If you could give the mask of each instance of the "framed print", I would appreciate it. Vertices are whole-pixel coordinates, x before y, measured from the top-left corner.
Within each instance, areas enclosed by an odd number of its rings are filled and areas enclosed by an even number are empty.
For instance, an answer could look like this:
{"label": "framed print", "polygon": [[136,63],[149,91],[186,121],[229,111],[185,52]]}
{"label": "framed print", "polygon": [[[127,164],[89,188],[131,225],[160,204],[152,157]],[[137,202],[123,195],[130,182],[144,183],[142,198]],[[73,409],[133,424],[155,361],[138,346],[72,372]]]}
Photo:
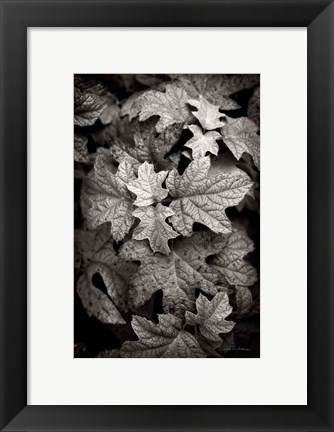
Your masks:
{"label": "framed print", "polygon": [[332,276],[333,64],[333,1],[255,2],[196,2],[30,1],[1,1],[1,126],[2,191],[1,283],[1,427],[3,431],[36,430],[333,430]]}

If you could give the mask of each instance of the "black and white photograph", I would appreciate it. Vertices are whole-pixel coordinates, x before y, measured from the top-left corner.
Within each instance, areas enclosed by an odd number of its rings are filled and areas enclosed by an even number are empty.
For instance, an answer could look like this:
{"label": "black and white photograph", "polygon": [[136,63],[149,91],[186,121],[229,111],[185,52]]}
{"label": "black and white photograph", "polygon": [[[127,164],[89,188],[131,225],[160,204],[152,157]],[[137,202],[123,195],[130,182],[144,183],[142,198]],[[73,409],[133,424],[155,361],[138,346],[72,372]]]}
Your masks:
{"label": "black and white photograph", "polygon": [[260,74],[114,74],[74,74],[74,358],[260,358]]}

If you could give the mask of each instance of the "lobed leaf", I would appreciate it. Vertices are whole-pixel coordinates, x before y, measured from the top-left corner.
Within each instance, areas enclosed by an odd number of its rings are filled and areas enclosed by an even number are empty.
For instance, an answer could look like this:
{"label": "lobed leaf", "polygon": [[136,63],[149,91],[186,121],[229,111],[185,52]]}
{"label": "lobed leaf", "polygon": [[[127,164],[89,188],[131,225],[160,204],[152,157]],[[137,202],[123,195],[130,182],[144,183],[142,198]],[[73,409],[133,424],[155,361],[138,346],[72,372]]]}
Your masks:
{"label": "lobed leaf", "polygon": [[246,254],[252,251],[254,247],[252,242],[244,231],[231,232],[226,247],[221,250],[222,251],[212,258],[211,263],[219,272],[223,274],[231,285],[250,286],[254,284],[257,280],[257,273],[254,267],[246,262],[243,259]]}
{"label": "lobed leaf", "polygon": [[132,107],[135,111],[139,110],[139,120],[143,121],[153,116],[158,115],[160,118],[156,126],[157,132],[161,132],[170,125],[177,123],[182,123],[186,122],[190,115],[190,111],[187,105],[187,101],[189,98],[187,94],[184,90],[170,84],[166,84],[166,92],[162,92],[154,90],[150,90],[139,96],[135,101]]}
{"label": "lobed leaf", "polygon": [[[83,305],[89,316],[93,316],[102,322],[108,324],[125,324],[125,320],[120,313],[128,311],[128,281],[129,275],[135,271],[136,265],[131,263],[126,262],[117,257],[110,242],[104,245],[92,258],[90,263],[86,271],[79,279],[77,285],[77,291]],[[93,275],[100,274],[106,287],[107,294],[102,291],[93,284]]]}
{"label": "lobed leaf", "polygon": [[223,172],[216,176],[209,178],[208,173],[210,166],[210,157],[204,157],[193,160],[181,177],[176,170],[171,171],[166,181],[166,185],[174,199],[170,205],[175,214],[169,218],[175,229],[181,234],[189,237],[192,233],[192,227],[194,222],[201,223],[217,233],[228,233],[232,231],[231,223],[225,212],[226,208],[237,205],[242,200],[253,184],[245,173],[240,170],[230,173]]}
{"label": "lobed leaf", "polygon": [[224,292],[220,292],[215,295],[211,301],[201,294],[200,294],[196,302],[197,315],[187,311],[186,314],[186,320],[189,325],[198,325],[201,332],[204,337],[215,342],[220,342],[221,340],[219,336],[220,333],[227,333],[231,331],[236,323],[224,319],[232,313],[232,307],[229,303],[228,295]]}
{"label": "lobed leaf", "polygon": [[111,169],[103,155],[98,155],[95,162],[94,169],[94,175],[88,179],[87,191],[87,195],[91,205],[87,215],[88,226],[93,229],[109,221],[111,229],[111,233],[116,241],[122,240],[128,232],[133,224],[134,218],[132,214],[134,207],[132,203],[133,199],[130,192],[127,187],[128,183],[135,178],[134,171],[130,164],[124,161],[119,166],[116,174],[111,173]]}
{"label": "lobed leaf", "polygon": [[219,132],[215,131],[211,131],[204,134],[199,126],[195,125],[190,125],[189,130],[193,133],[193,137],[184,145],[192,150],[192,155],[193,159],[205,156],[207,152],[217,155],[219,149],[216,140],[222,138]]}
{"label": "lobed leaf", "polygon": [[133,232],[133,239],[139,240],[148,239],[151,247],[154,252],[159,252],[163,254],[168,254],[170,251],[168,244],[168,240],[176,237],[180,234],[176,232],[165,222],[166,218],[174,214],[172,210],[158,203],[156,207],[150,206],[136,209],[132,215],[142,220]]}
{"label": "lobed leaf", "polygon": [[182,321],[176,317],[170,314],[158,315],[159,319],[159,323],[155,324],[145,318],[138,316],[133,316],[132,322],[132,326],[139,339],[138,341],[128,341],[123,344],[120,352],[122,357],[177,358],[206,357],[204,352],[203,352],[195,338],[188,332],[182,329]]}
{"label": "lobed leaf", "polygon": [[89,126],[93,125],[100,116],[107,106],[104,98],[96,94],[81,90],[75,86],[74,93],[74,125],[81,126]]}
{"label": "lobed leaf", "polygon": [[254,162],[258,169],[260,169],[260,137],[257,133],[259,129],[255,123],[246,117],[241,117],[236,119],[228,119],[228,123],[223,127],[221,128],[221,132],[224,142],[231,151],[236,159],[239,160],[244,152],[249,153],[253,158]]}
{"label": "lobed leaf", "polygon": [[162,185],[167,175],[168,171],[160,171],[159,173],[155,173],[153,165],[147,162],[145,162],[139,166],[138,173],[138,178],[135,180],[133,180],[127,184],[127,188],[137,196],[137,198],[134,202],[135,205],[140,207],[145,206],[162,201],[163,199],[167,197],[168,193],[167,189],[163,188]]}

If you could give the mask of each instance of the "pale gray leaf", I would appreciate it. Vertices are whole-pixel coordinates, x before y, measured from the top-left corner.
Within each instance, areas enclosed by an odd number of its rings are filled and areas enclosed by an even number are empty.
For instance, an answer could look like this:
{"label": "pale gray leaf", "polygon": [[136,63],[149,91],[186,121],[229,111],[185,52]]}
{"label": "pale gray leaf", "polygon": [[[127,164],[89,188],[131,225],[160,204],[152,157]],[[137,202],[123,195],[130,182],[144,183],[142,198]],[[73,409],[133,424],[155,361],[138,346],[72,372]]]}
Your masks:
{"label": "pale gray leaf", "polygon": [[222,127],[225,123],[219,119],[226,116],[219,112],[219,105],[214,105],[208,102],[204,97],[200,96],[198,100],[193,99],[189,99],[187,102],[191,105],[197,108],[198,111],[193,111],[192,113],[199,121],[202,127],[206,130],[211,130],[216,129]]}
{"label": "pale gray leaf", "polygon": [[167,189],[163,188],[162,184],[166,177],[168,172],[166,171],[160,171],[159,173],[155,173],[153,165],[145,161],[138,169],[138,178],[128,183],[127,188],[132,192],[137,195],[137,199],[133,202],[137,206],[145,206],[162,201],[163,199],[167,197],[168,193]]}
{"label": "pale gray leaf", "polygon": [[[119,254],[123,259],[133,261],[140,261],[141,264],[138,270],[131,278],[131,287],[129,293],[129,300],[134,309],[138,308],[148,301],[155,292],[159,290],[163,291],[163,308],[166,313],[172,313],[180,317],[184,315],[185,310],[194,310],[196,295],[196,290],[200,289],[204,292],[213,295],[219,290],[225,290],[226,285],[224,277],[214,269],[210,269],[205,263],[205,251],[198,248],[197,252],[201,254],[203,258],[195,259],[195,253],[191,252],[187,253],[187,243],[182,246],[182,239],[176,242],[170,255],[162,255],[158,253],[153,254],[147,242],[131,240],[127,242],[122,246]],[[218,241],[214,250],[209,248],[208,253],[217,251],[218,247]]]}
{"label": "pale gray leaf", "polygon": [[257,280],[257,273],[255,268],[244,260],[245,255],[254,249],[253,242],[250,240],[245,232],[240,230],[232,233],[229,237],[227,246],[218,254],[213,257],[211,261],[211,264],[226,277],[227,281],[232,285],[249,286],[253,285]]}
{"label": "pale gray leaf", "polygon": [[81,162],[85,163],[89,162],[89,156],[87,147],[88,139],[85,135],[81,134],[74,134],[74,160],[77,162]]}
{"label": "pale gray leaf", "polygon": [[196,301],[197,314],[187,311],[186,316],[187,323],[191,325],[199,325],[200,332],[209,340],[219,342],[220,340],[219,333],[229,333],[233,328],[236,322],[224,320],[232,313],[232,307],[229,303],[229,299],[227,294],[223,292],[220,292],[215,295],[211,301],[201,294]]}
{"label": "pale gray leaf", "polygon": [[106,222],[110,222],[111,233],[116,241],[122,240],[130,229],[134,220],[132,214],[134,207],[132,203],[133,199],[130,192],[127,188],[127,184],[135,178],[132,166],[125,161],[120,164],[116,173],[112,173],[103,155],[98,155],[95,162],[94,169],[94,175],[87,182],[86,192],[91,205],[87,215],[87,219],[89,226],[93,229]]}
{"label": "pale gray leaf", "polygon": [[239,91],[245,89],[250,89],[259,84],[259,75],[251,74],[239,74],[220,74],[214,75],[192,74],[184,74],[180,75],[172,75],[175,84],[186,90],[190,97],[197,100],[199,96],[203,96],[205,98],[211,103],[218,104],[221,109],[226,110],[231,110],[239,108],[238,103],[229,97]]}
{"label": "pale gray leaf", "polygon": [[142,121],[146,120],[151,117],[156,115],[160,117],[156,127],[157,132],[161,132],[170,125],[177,123],[185,123],[190,115],[190,111],[187,105],[187,100],[190,98],[184,90],[172,85],[168,84],[165,92],[153,90],[146,91],[143,95],[139,96],[133,104],[132,109],[136,110],[140,109],[139,119]]}
{"label": "pale gray leaf", "polygon": [[142,220],[133,232],[133,239],[139,240],[148,239],[151,247],[154,252],[159,252],[163,254],[168,254],[170,251],[168,244],[168,240],[176,237],[180,235],[176,232],[165,222],[166,218],[174,214],[172,210],[158,203],[156,207],[150,206],[136,209],[132,215]]}
{"label": "pale gray leaf", "polygon": [[240,170],[238,172],[228,173],[223,172],[216,176],[209,178],[208,173],[210,166],[210,157],[204,157],[193,160],[187,168],[181,177],[176,170],[170,172],[166,181],[166,185],[174,199],[169,207],[176,213],[170,219],[175,229],[183,235],[189,237],[192,233],[193,222],[197,222],[201,223],[217,233],[228,233],[232,231],[231,223],[225,212],[226,208],[237,205],[243,198],[253,184],[245,173]]}
{"label": "pale gray leaf", "polygon": [[257,133],[259,129],[257,125],[247,117],[239,117],[241,118],[234,119],[228,118],[228,122],[221,129],[221,133],[225,143],[238,161],[240,159],[244,152],[249,153],[253,158],[255,165],[260,169],[260,137]]}
{"label": "pale gray leaf", "polygon": [[205,353],[203,352],[195,338],[188,332],[182,330],[182,321],[176,317],[170,314],[158,315],[160,323],[156,324],[144,318],[134,315],[131,323],[134,330],[139,339],[138,341],[128,341],[124,342],[121,351],[121,357],[178,358],[205,357]]}
{"label": "pale gray leaf", "polygon": [[221,139],[221,135],[216,131],[211,131],[204,134],[199,126],[195,125],[190,125],[189,128],[193,135],[191,139],[185,143],[185,146],[192,149],[192,155],[193,159],[205,156],[206,153],[209,152],[217,156],[219,150],[218,145],[216,141],[217,139]]}

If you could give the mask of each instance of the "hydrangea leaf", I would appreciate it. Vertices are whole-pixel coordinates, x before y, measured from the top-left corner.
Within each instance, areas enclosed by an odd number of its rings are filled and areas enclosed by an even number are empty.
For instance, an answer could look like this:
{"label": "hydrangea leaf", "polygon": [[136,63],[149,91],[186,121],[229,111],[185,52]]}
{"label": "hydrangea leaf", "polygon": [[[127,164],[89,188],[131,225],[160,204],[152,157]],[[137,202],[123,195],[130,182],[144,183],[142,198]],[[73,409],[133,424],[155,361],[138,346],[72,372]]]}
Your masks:
{"label": "hydrangea leaf", "polygon": [[235,92],[228,83],[228,79],[224,79],[222,75],[217,76],[213,75],[192,74],[190,75],[180,75],[176,76],[177,79],[175,83],[185,89],[192,99],[197,99],[201,96],[207,99],[210,103],[219,104],[220,108],[226,110],[231,110],[239,108],[239,104],[235,100],[230,99],[229,95]]}
{"label": "hydrangea leaf", "polygon": [[200,332],[209,340],[219,342],[220,340],[219,333],[227,333],[231,331],[236,323],[224,319],[232,313],[232,307],[229,303],[229,299],[227,294],[223,292],[218,292],[210,302],[204,295],[200,294],[196,301],[197,314],[187,311],[186,314],[186,320],[189,325],[199,325]]}
{"label": "hydrangea leaf", "polygon": [[[93,316],[102,322],[108,324],[126,324],[120,311],[127,312],[127,308],[128,275],[134,272],[136,268],[135,264],[122,261],[115,253],[111,243],[109,242],[104,245],[92,258],[90,263],[86,271],[79,279],[77,285],[77,291],[83,305],[89,316]],[[102,291],[93,284],[93,275],[99,274],[102,278],[107,290],[107,294]]]}
{"label": "hydrangea leaf", "polygon": [[158,253],[154,254],[146,242],[133,240],[125,243],[122,247],[119,255],[126,260],[130,255],[132,259],[140,260],[141,264],[137,272],[132,276],[130,281],[129,300],[130,307],[135,310],[148,301],[156,291],[163,290],[163,309],[165,313],[172,313],[178,316],[183,316],[185,311],[193,309],[192,304],[195,300],[195,293],[193,287],[187,282],[192,282],[193,275],[182,270],[183,268],[177,270],[174,255],[163,255]]}
{"label": "hydrangea leaf", "polygon": [[258,126],[247,117],[241,117],[236,119],[228,119],[228,123],[223,127],[221,128],[221,132],[224,142],[231,151],[236,159],[239,160],[244,152],[249,153],[253,158],[254,162],[258,169],[260,168],[260,136],[257,134],[258,130]]}
{"label": "hydrangea leaf", "polygon": [[125,101],[123,101],[120,114],[122,117],[127,116],[128,116],[130,121],[132,120],[139,115],[141,109],[139,104],[135,106],[134,105],[134,104],[138,97],[142,95],[145,92],[142,91],[131,94]]}
{"label": "hydrangea leaf", "polygon": [[117,308],[107,295],[105,294],[99,289],[93,285],[92,278],[98,269],[95,265],[91,265],[86,272],[79,278],[77,286],[77,291],[83,306],[86,309],[88,316],[93,316],[103,323],[108,324],[125,324],[126,322]]}
{"label": "hydrangea leaf", "polygon": [[89,162],[89,156],[87,147],[88,139],[85,135],[81,134],[74,134],[74,160],[77,162],[81,162],[85,163]]}
{"label": "hydrangea leaf", "polygon": [[243,260],[245,255],[254,249],[253,242],[250,240],[245,232],[240,230],[230,234],[227,245],[216,255],[211,258],[211,263],[217,270],[223,274],[231,285],[250,286],[254,284],[257,280],[257,273],[254,267]]}
{"label": "hydrangea leaf", "polygon": [[[153,254],[148,244],[144,241],[140,241],[132,240],[127,242],[121,247],[120,255],[123,259],[133,261],[140,261],[141,265],[135,274],[131,277],[129,295],[129,300],[134,309],[138,308],[148,301],[156,291],[162,290],[163,294],[163,308],[166,313],[172,313],[181,317],[184,315],[185,310],[194,310],[194,306],[196,298],[195,291],[199,289],[208,294],[213,295],[219,290],[226,290],[226,285],[225,278],[218,272],[214,268],[210,269],[205,263],[205,252],[201,250],[202,258],[195,258],[195,254],[200,250],[191,251],[187,254],[187,249],[190,244],[186,242],[182,245],[182,238],[173,245],[173,249],[171,255],[162,255],[158,253]],[[214,250],[210,249],[208,253],[214,252],[220,249],[217,242],[217,246]]]}
{"label": "hydrangea leaf", "polygon": [[249,101],[248,106],[247,116],[253,121],[254,121],[257,126],[260,126],[260,88],[259,86],[254,89],[254,90],[253,94]]}
{"label": "hydrangea leaf", "polygon": [[245,231],[241,229],[236,229],[234,232],[229,235],[227,244],[227,248],[236,255],[242,257],[251,252],[254,250],[254,244],[252,240],[250,239]]}
{"label": "hydrangea leaf", "polygon": [[138,341],[127,341],[123,343],[121,350],[121,357],[162,358],[182,358],[205,357],[205,353],[203,352],[195,338],[188,332],[183,329],[182,321],[176,317],[170,314],[162,314],[158,315],[159,323],[155,324],[145,318],[138,316],[133,316],[131,324],[135,332],[139,339]]}
{"label": "hydrangea leaf", "polygon": [[170,251],[168,244],[168,240],[176,237],[180,234],[176,232],[165,222],[166,218],[174,214],[172,210],[158,203],[156,207],[150,206],[136,209],[133,213],[133,215],[141,220],[138,226],[133,233],[133,239],[139,240],[148,239],[151,247],[154,252],[159,252],[163,254],[168,254]]}
{"label": "hydrangea leaf", "polygon": [[196,232],[190,237],[183,238],[181,237],[176,240],[173,245],[173,252],[176,258],[175,258],[180,264],[183,263],[183,267],[189,271],[190,267],[192,272],[195,272],[200,276],[201,284],[197,286],[208,293],[215,293],[216,290],[220,291],[224,291],[228,289],[228,285],[224,276],[213,267],[209,265],[206,261],[207,258],[220,252],[227,243],[226,235],[212,233],[207,231],[202,232]]}
{"label": "hydrangea leaf", "polygon": [[119,107],[117,98],[113,95],[112,94],[108,94],[105,98],[106,106],[99,117],[102,124],[105,125],[109,124],[115,119],[117,119],[120,114],[120,109]]}
{"label": "hydrangea leaf", "polygon": [[186,75],[171,75],[175,79],[174,83],[182,88],[184,88],[192,99],[196,99],[200,96],[202,96],[208,100],[208,102],[215,104],[219,104],[220,108],[224,110],[231,110],[239,108],[239,104],[229,97],[240,90],[253,87],[259,84],[259,75],[234,75],[226,74],[212,75],[194,74]]}
{"label": "hydrangea leaf", "polygon": [[137,195],[137,197],[134,203],[137,206],[148,206],[151,204],[162,201],[163,199],[167,197],[168,193],[167,189],[163,188],[162,185],[167,175],[168,171],[160,171],[159,173],[155,173],[153,165],[145,161],[138,169],[138,178],[130,182],[127,186],[130,191]]}
{"label": "hydrangea leaf", "polygon": [[119,163],[126,162],[131,165],[136,173],[137,173],[139,168],[141,164],[137,158],[133,156],[133,153],[130,148],[123,145],[120,140],[114,140],[114,142],[110,148],[109,151],[113,159]]}
{"label": "hydrangea leaf", "polygon": [[86,92],[94,94],[103,97],[107,95],[108,91],[107,89],[101,82],[91,78],[89,74],[85,76],[75,76],[74,79],[74,87],[79,89],[83,92]]}
{"label": "hydrangea leaf", "polygon": [[250,309],[253,303],[253,300],[251,292],[246,286],[236,286],[236,300],[238,312],[240,314],[246,314]]}
{"label": "hydrangea leaf", "polygon": [[192,155],[193,159],[205,156],[206,153],[209,152],[217,156],[219,148],[216,139],[221,139],[221,135],[216,131],[211,131],[204,134],[199,126],[195,125],[190,125],[189,128],[193,135],[191,139],[185,143],[185,146],[192,149]]}
{"label": "hydrangea leaf", "polygon": [[237,205],[253,185],[246,173],[240,170],[230,173],[223,172],[216,176],[208,178],[208,173],[210,166],[210,157],[204,157],[193,160],[187,168],[182,176],[174,169],[167,178],[166,183],[171,195],[174,199],[170,205],[175,214],[170,219],[175,229],[184,236],[190,236],[192,233],[193,222],[201,223],[217,233],[228,233],[232,231],[231,223],[225,212],[226,208]]}
{"label": "hydrangea leaf", "polygon": [[190,111],[186,101],[190,98],[185,91],[179,87],[168,84],[165,92],[163,92],[152,90],[147,91],[136,99],[132,107],[135,111],[140,108],[139,119],[141,121],[147,120],[149,118],[156,115],[160,117],[156,127],[157,132],[161,132],[170,125],[177,123],[185,123],[190,115]]}
{"label": "hydrangea leaf", "polygon": [[89,91],[83,91],[77,87],[75,87],[74,92],[74,125],[81,126],[89,126],[93,125],[100,116],[107,106],[105,98],[98,95],[94,93],[90,93]]}
{"label": "hydrangea leaf", "polygon": [[112,173],[104,156],[100,154],[97,156],[94,167],[94,174],[89,178],[87,186],[87,194],[91,204],[87,217],[89,227],[93,229],[106,222],[110,222],[111,234],[116,241],[122,240],[130,229],[134,220],[132,213],[134,209],[131,193],[127,188],[127,184],[135,178],[133,168],[125,161],[120,164],[116,173]]}
{"label": "hydrangea leaf", "polygon": [[109,140],[110,152],[114,160],[118,162],[127,161],[132,165],[137,173],[140,164],[146,161],[154,164],[157,171],[177,167],[179,160],[179,155],[175,154],[167,155],[167,154],[178,140],[182,131],[182,125],[172,125],[166,128],[162,133],[158,134],[155,129],[155,122],[150,120],[139,124],[135,129],[134,134],[134,141],[133,146],[115,137]]}
{"label": "hydrangea leaf", "polygon": [[171,169],[177,166],[179,159],[178,155],[167,155],[180,138],[183,128],[182,124],[174,124],[167,127],[158,135],[155,128],[155,121],[147,121],[145,122],[139,123],[134,134],[135,145],[134,152],[137,159],[142,162],[147,161],[154,164],[157,170]]}
{"label": "hydrangea leaf", "polygon": [[85,222],[82,227],[75,230],[75,243],[76,259],[77,257],[85,268],[89,264],[91,259],[98,250],[102,247],[104,243],[111,239],[110,230],[107,224],[101,225],[97,229],[93,230],[89,230]]}
{"label": "hydrangea leaf", "polygon": [[189,104],[197,108],[198,110],[191,113],[199,120],[202,127],[206,130],[211,130],[216,129],[222,127],[225,123],[219,119],[226,116],[219,112],[219,106],[211,104],[204,98],[200,95],[199,100],[192,99],[188,100]]}

